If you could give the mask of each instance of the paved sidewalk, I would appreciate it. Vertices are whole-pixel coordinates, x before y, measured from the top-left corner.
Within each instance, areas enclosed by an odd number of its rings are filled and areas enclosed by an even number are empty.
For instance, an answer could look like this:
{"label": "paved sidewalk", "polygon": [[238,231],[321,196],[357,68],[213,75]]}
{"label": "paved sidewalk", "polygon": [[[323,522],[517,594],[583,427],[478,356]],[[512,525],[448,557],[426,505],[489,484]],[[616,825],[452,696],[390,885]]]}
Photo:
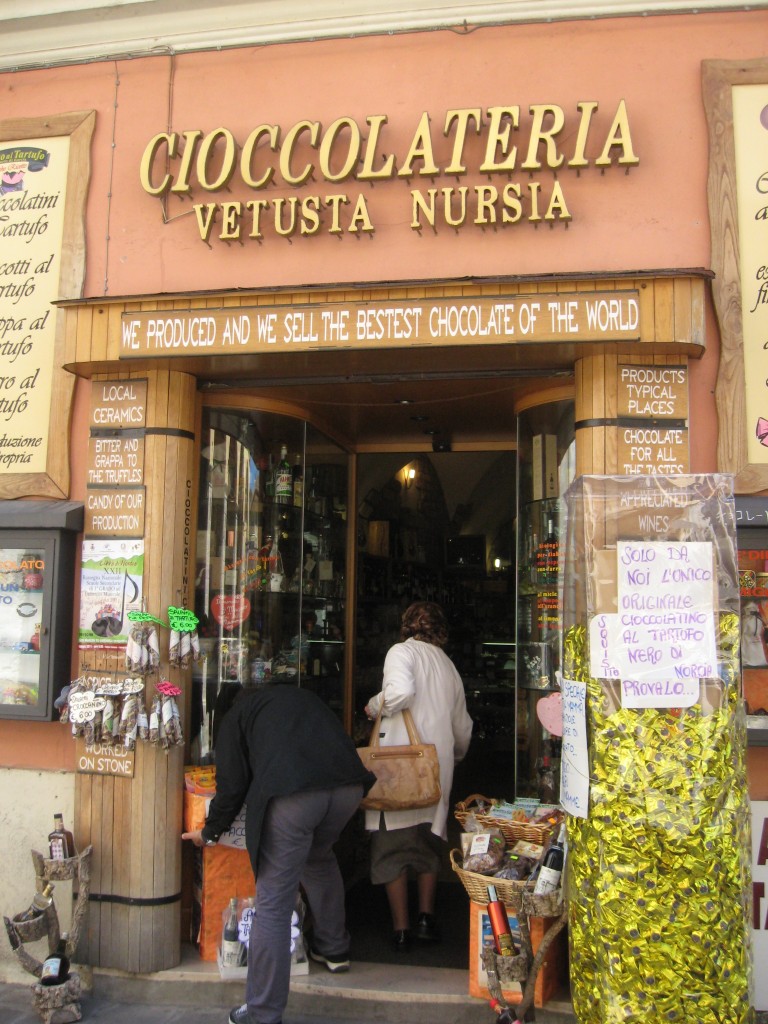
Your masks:
{"label": "paved sidewalk", "polygon": [[[384,991],[379,998],[362,999],[343,995],[344,990],[337,996],[319,995],[313,1001],[311,993],[293,993],[284,1020],[284,1024],[347,1024],[365,1022],[390,1022],[394,1024],[458,1024],[494,1024],[495,1016],[489,1007],[479,999],[470,1004],[432,1000],[424,993],[418,998],[401,1000],[393,999]],[[237,997],[227,1002],[220,997],[201,992],[201,997],[196,1003],[164,1001],[171,994],[167,991],[163,1002],[146,1002],[142,999],[141,982],[135,981],[132,986],[138,999],[133,999],[128,989],[120,998],[94,993],[84,993],[81,1005],[83,1022],[95,1024],[227,1024],[229,1011],[237,1002]],[[30,985],[0,984],[0,1024],[41,1024],[41,1019],[33,1006]],[[574,1024],[573,1015],[538,1009],[536,1013],[536,1024]]]}

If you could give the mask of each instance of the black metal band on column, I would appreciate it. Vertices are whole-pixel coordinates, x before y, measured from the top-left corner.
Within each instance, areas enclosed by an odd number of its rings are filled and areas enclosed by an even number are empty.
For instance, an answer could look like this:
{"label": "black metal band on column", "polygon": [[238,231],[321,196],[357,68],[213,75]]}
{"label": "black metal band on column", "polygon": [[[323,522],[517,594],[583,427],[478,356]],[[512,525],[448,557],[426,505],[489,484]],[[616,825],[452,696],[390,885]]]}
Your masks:
{"label": "black metal band on column", "polygon": [[157,897],[149,897],[145,898],[121,896],[112,894],[89,893],[89,901],[103,903],[113,903],[132,906],[154,906],[167,905],[181,901],[181,891],[172,895]]}
{"label": "black metal band on column", "polygon": [[670,419],[654,417],[615,417],[613,418],[599,418],[580,420],[575,423],[575,430],[585,429],[611,427],[629,428],[636,427],[672,429],[688,429],[688,421],[684,419]]}

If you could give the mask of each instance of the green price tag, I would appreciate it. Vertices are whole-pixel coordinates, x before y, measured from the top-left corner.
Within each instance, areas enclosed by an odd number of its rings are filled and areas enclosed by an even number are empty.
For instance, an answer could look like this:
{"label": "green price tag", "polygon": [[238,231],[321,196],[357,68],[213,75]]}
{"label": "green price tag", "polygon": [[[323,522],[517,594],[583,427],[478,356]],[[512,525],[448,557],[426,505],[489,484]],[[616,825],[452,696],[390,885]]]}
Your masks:
{"label": "green price tag", "polygon": [[190,609],[168,606],[168,616],[170,628],[179,632],[193,632],[197,627],[199,619]]}
{"label": "green price tag", "polygon": [[127,618],[132,622],[152,622],[161,626],[166,626],[166,623],[148,613],[140,611],[132,610],[127,613]]}

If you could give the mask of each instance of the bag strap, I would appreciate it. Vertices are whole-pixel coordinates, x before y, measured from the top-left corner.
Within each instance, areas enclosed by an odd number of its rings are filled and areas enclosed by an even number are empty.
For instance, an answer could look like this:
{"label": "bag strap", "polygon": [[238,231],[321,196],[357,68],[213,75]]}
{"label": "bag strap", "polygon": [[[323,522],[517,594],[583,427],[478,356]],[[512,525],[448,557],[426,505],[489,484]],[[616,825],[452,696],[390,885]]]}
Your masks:
{"label": "bag strap", "polygon": [[[410,745],[415,746],[421,743],[420,737],[411,713],[410,708],[404,708],[401,713],[408,733],[409,741]],[[383,708],[379,712],[374,724],[369,744],[369,748],[380,747],[380,730]]]}
{"label": "bag strap", "polygon": [[408,733],[410,744],[415,746],[421,743],[420,737],[418,732],[409,707],[402,710],[403,720],[406,726]]}

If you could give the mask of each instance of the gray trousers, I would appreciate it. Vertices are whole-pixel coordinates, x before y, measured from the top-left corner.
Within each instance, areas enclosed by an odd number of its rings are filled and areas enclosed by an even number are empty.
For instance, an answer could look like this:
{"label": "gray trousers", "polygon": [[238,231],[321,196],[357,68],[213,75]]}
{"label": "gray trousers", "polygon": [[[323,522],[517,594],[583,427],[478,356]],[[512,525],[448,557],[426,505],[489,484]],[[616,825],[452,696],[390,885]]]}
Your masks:
{"label": "gray trousers", "polygon": [[344,885],[333,848],[344,827],[359,806],[363,793],[363,787],[358,784],[339,788],[303,792],[271,799],[265,815],[258,854],[255,911],[250,930],[246,995],[251,1021],[260,1024],[279,1024],[287,1001],[290,982],[290,924],[300,882],[304,889],[313,915],[313,949],[327,956],[347,955],[350,936],[346,928]]}

